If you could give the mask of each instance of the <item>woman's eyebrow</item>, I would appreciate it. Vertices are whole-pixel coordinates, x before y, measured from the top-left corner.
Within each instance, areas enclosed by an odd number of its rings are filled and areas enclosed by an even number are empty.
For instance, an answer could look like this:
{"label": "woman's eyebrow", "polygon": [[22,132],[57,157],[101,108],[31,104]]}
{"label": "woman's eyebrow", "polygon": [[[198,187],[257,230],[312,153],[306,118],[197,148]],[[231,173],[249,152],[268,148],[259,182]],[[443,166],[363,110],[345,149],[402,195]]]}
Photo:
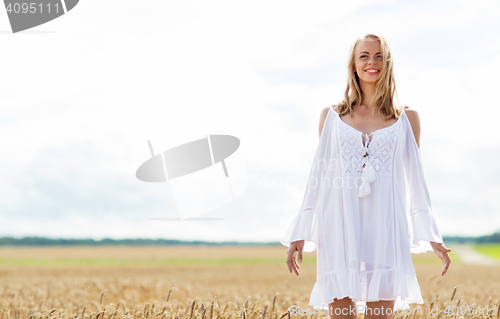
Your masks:
{"label": "woman's eyebrow", "polygon": [[[363,51],[358,54],[367,53],[369,54],[369,52],[365,51]],[[380,54],[382,52],[376,52],[378,53],[374,53],[376,54]]]}

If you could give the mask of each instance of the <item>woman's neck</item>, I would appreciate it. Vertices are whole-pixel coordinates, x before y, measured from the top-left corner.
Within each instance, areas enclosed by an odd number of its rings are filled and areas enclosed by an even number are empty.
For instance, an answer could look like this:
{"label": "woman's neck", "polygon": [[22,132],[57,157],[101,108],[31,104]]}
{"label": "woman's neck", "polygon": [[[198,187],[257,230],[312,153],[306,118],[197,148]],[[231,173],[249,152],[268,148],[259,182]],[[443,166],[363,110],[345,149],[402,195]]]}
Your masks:
{"label": "woman's neck", "polygon": [[[375,95],[376,90],[375,87],[375,83],[370,83],[362,82],[360,83],[360,87],[362,94],[362,99],[361,103],[362,105],[366,105],[368,107],[372,101]],[[377,105],[374,106],[377,107]]]}

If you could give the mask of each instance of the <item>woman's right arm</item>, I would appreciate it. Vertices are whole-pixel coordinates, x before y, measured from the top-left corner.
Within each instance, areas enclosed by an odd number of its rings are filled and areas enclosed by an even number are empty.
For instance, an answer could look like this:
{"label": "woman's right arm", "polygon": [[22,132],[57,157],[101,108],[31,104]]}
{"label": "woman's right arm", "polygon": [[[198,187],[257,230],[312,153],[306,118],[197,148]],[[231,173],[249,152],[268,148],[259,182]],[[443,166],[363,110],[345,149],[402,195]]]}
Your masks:
{"label": "woman's right arm", "polygon": [[[305,240],[299,240],[291,243],[288,250],[286,263],[287,263],[290,273],[294,272],[299,276],[299,270],[297,270],[301,267],[297,264],[303,262],[302,261],[302,254],[305,243]],[[323,130],[324,123],[328,113],[330,107],[325,107],[321,112],[319,122],[319,136],[321,139],[321,134]],[[295,257],[298,256],[298,263]]]}

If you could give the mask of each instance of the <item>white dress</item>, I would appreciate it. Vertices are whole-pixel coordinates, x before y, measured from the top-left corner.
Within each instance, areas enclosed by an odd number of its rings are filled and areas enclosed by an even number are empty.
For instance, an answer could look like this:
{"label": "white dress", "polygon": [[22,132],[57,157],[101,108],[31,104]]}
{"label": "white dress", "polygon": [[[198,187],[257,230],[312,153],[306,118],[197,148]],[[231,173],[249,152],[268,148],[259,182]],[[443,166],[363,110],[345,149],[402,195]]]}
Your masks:
{"label": "white dress", "polygon": [[[396,123],[367,135],[346,124],[331,107],[326,117],[307,183],[303,201],[298,213],[292,221],[281,243],[289,248],[292,241],[305,240],[304,252],[311,252],[317,249],[317,280],[311,293],[309,306],[325,307],[335,299],[350,297],[359,306],[365,306],[367,301],[396,300],[393,310],[408,309],[410,303],[424,304],[411,257],[411,253],[421,253],[433,250],[429,242],[444,243],[434,218],[420,152],[404,108]],[[410,210],[406,206],[406,187],[410,189]]]}

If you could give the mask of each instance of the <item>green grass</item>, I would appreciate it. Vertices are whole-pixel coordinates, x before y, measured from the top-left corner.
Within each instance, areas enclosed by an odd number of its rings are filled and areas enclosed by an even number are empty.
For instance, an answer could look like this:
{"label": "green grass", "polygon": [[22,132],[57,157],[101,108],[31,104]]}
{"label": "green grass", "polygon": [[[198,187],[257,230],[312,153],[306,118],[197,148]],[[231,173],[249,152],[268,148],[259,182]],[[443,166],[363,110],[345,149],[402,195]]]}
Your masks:
{"label": "green grass", "polygon": [[[220,265],[243,264],[253,265],[262,264],[285,264],[286,255],[281,257],[258,258],[254,257],[244,258],[240,257],[232,258],[220,258],[216,257],[208,258],[153,258],[145,259],[123,258],[0,258],[0,266],[11,266],[28,267],[33,266],[37,267],[64,266],[157,266],[180,265]],[[434,254],[427,257],[417,257],[413,258],[414,264],[440,264],[443,262]],[[302,264],[309,265],[316,264],[316,257],[304,256]],[[459,258],[453,251],[449,253],[453,262],[457,263],[461,262]]]}
{"label": "green grass", "polygon": [[[285,267],[286,253],[282,256],[278,257],[220,257],[216,256],[210,257],[195,257],[191,258],[187,257],[155,258],[121,258],[117,257],[87,258],[66,258],[68,257],[52,258],[44,257],[40,258],[18,257],[0,258],[0,267],[7,267],[11,266],[20,267],[40,267],[63,266],[97,266],[95,267],[109,266],[113,267],[120,266],[158,266],[181,265],[222,265],[245,264],[249,265],[268,264],[283,264]],[[433,253],[428,253],[428,256],[420,256],[412,254],[414,264],[442,264],[442,261]],[[305,255],[302,264],[307,265],[312,265],[316,264],[316,256],[309,256]],[[500,259],[500,245],[490,246],[487,255],[496,253],[496,257]],[[460,258],[452,251],[449,253],[453,263],[461,263]],[[479,245],[481,250],[485,250],[487,245]]]}
{"label": "green grass", "polygon": [[472,248],[477,251],[485,255],[499,259],[500,259],[500,244],[478,244],[472,245]]}
{"label": "green grass", "polygon": [[[219,265],[242,264],[277,264],[281,263],[285,265],[286,256],[281,257],[267,258],[174,258],[152,259],[128,259],[106,258],[8,258],[0,258],[0,266],[63,266],[155,266],[178,265]],[[301,264],[316,264],[316,258],[307,258],[306,256]]]}

